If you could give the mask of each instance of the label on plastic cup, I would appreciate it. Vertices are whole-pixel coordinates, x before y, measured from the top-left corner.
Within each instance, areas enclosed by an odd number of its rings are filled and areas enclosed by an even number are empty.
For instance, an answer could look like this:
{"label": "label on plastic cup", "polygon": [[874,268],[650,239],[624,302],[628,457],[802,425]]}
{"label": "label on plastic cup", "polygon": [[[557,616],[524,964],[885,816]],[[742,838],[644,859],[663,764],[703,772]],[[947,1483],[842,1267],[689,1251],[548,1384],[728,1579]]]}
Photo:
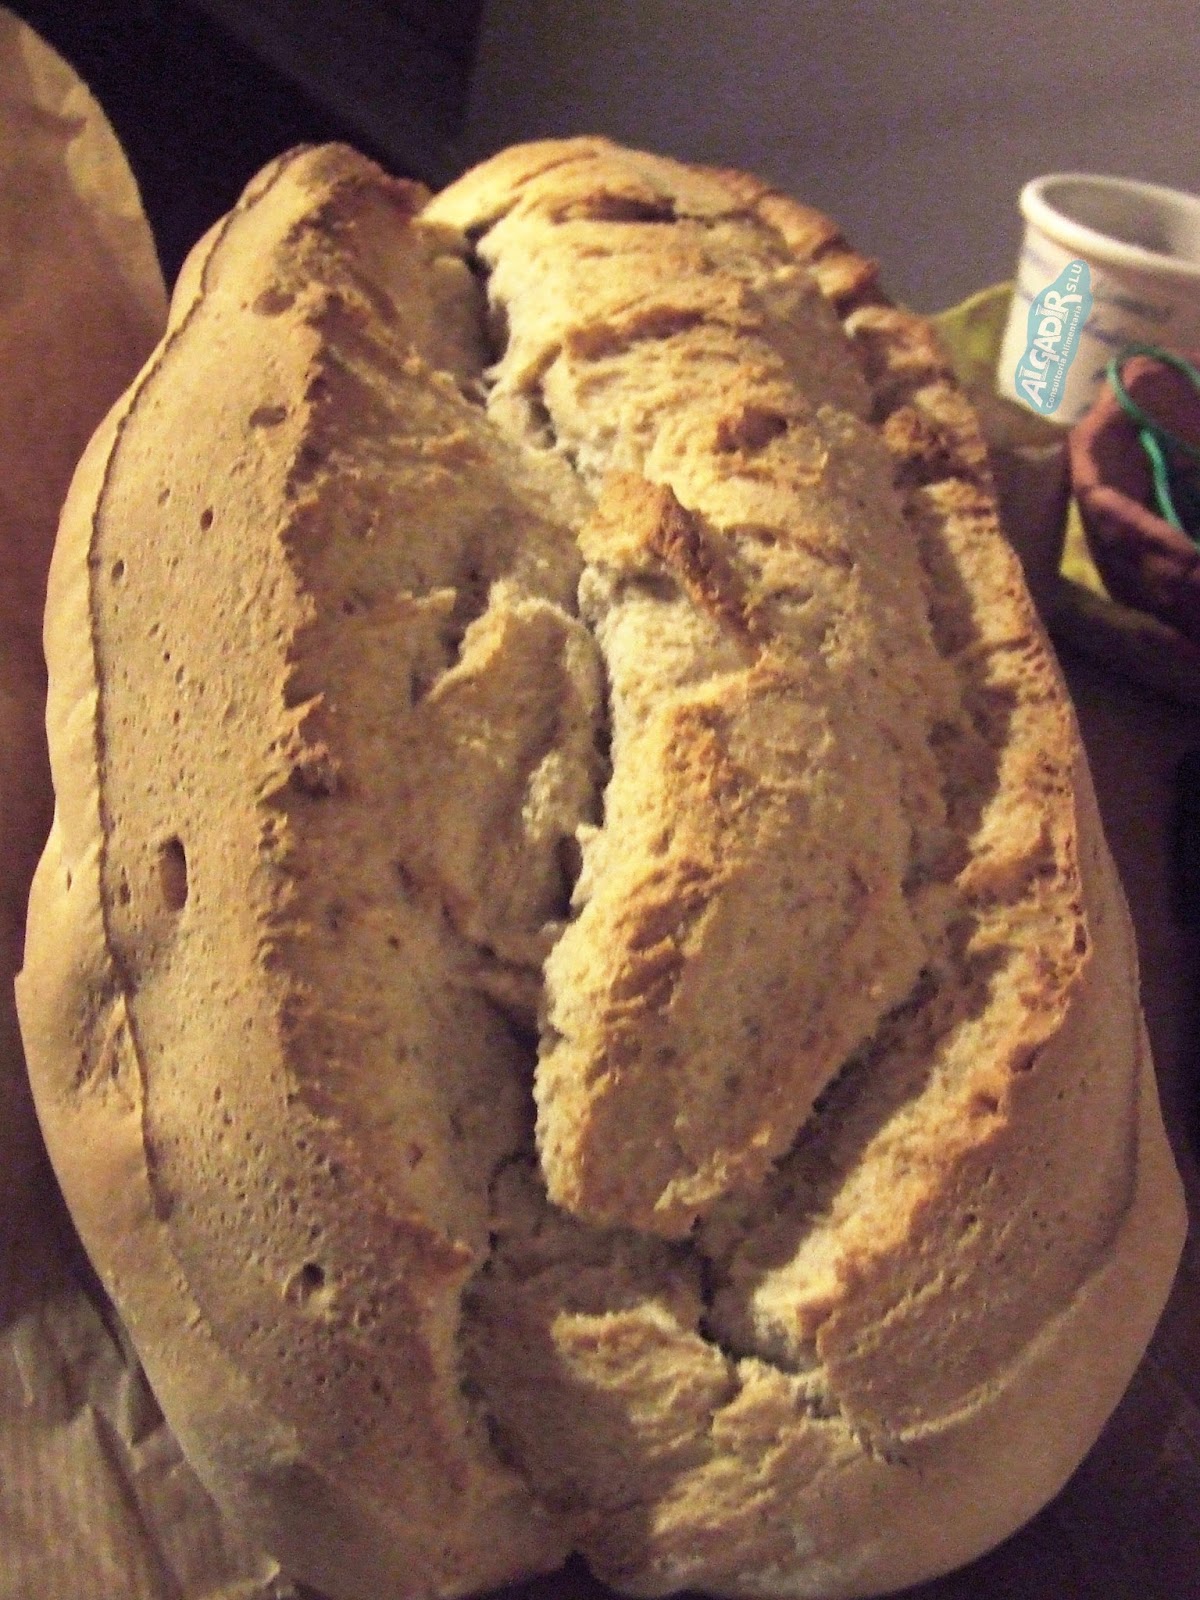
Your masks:
{"label": "label on plastic cup", "polygon": [[1051,416],[1057,411],[1062,399],[1066,378],[1078,350],[1083,330],[1092,307],[1091,276],[1087,263],[1080,258],[1068,263],[1054,280],[1035,296],[1029,310],[1025,348],[1018,361],[1014,378],[1015,389],[1025,402],[1042,415]]}
{"label": "label on plastic cup", "polygon": [[1200,196],[1139,181],[1084,173],[1059,173],[1031,180],[1020,192],[1019,205],[1025,224],[1009,317],[995,374],[996,391],[1059,427],[1070,427],[1091,409],[1111,358],[1130,344],[1154,344],[1173,351],[1200,347]]}

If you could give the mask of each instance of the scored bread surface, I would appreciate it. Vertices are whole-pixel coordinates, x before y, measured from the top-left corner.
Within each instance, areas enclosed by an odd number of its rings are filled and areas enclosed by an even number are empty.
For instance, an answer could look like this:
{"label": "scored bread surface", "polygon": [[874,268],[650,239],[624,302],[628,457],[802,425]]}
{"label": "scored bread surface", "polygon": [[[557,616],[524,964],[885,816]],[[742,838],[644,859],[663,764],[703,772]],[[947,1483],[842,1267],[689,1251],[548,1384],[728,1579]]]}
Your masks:
{"label": "scored bread surface", "polygon": [[1057,1489],[1096,1435],[1148,1340],[1178,1255],[1182,1214],[1137,1009],[1134,952],[1066,696],[995,516],[977,428],[923,322],[891,307],[829,222],[750,180],[573,139],[507,151],[431,201],[341,148],[292,153],[267,169],[184,269],[167,338],[80,465],[57,549],[46,631],[58,816],[35,888],[19,1003],[40,1109],[68,1200],[174,1427],[215,1492],[293,1571],[336,1596],[463,1594],[584,1554],[598,1575],[631,1593],[866,1595],[941,1571],[1001,1538]]}

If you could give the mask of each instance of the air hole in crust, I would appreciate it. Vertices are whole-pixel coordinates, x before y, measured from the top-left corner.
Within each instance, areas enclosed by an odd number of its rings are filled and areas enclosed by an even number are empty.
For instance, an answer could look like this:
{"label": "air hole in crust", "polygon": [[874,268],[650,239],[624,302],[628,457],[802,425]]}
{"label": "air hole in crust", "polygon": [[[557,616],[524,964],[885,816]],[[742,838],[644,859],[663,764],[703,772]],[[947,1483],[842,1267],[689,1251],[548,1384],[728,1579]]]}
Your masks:
{"label": "air hole in crust", "polygon": [[320,1263],[314,1260],[307,1260],[292,1273],[285,1286],[285,1292],[288,1298],[302,1305],[311,1301],[326,1289],[326,1271]]}
{"label": "air hole in crust", "polygon": [[251,413],[248,419],[249,427],[271,428],[279,425],[287,419],[288,411],[286,405],[262,405],[255,408]]}
{"label": "air hole in crust", "polygon": [[783,414],[761,406],[747,405],[736,415],[722,418],[717,427],[716,447],[720,452],[728,453],[737,451],[752,452],[760,450],[787,431],[788,419]]}
{"label": "air hole in crust", "polygon": [[294,302],[296,296],[291,292],[274,287],[270,287],[262,292],[253,303],[252,310],[261,316],[270,317],[280,315],[290,309]]}
{"label": "air hole in crust", "polygon": [[599,192],[583,201],[572,201],[554,211],[553,221],[559,223],[581,219],[593,221],[616,223],[670,223],[679,219],[674,199],[666,195],[637,195]]}
{"label": "air hole in crust", "polygon": [[560,838],[557,843],[555,853],[560,882],[560,893],[564,910],[569,907],[574,889],[582,870],[582,852],[578,839],[574,836],[568,835]]}
{"label": "air hole in crust", "polygon": [[488,304],[485,321],[485,341],[491,364],[497,364],[502,359],[508,348],[510,337],[510,327],[507,309],[501,301],[492,301]]}
{"label": "air hole in crust", "polygon": [[186,904],[189,892],[187,859],[183,842],[175,835],[159,846],[159,881],[164,904],[168,910],[174,913],[180,912]]}

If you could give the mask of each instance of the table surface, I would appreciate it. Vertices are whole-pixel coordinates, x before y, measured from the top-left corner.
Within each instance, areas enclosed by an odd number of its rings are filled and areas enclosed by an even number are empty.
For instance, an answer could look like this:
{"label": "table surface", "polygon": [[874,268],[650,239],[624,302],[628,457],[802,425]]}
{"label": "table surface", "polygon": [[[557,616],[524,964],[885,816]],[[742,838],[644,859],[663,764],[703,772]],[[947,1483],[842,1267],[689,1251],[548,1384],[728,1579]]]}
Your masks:
{"label": "table surface", "polygon": [[[1194,1600],[1200,1600],[1200,1240],[1200,1051],[1195,1024],[1200,996],[1200,935],[1182,924],[1174,910],[1171,841],[1175,767],[1183,751],[1200,746],[1200,713],[1160,699],[1090,662],[1067,657],[1063,661],[1090,759],[1105,827],[1137,928],[1142,969],[1142,999],[1157,1066],[1165,1118],[1187,1190],[1192,1229],[1175,1287],[1146,1358],[1100,1439],[1064,1490],[1039,1516],[994,1551],[952,1575],[907,1591],[907,1600]],[[503,1600],[606,1600],[611,1593],[575,1562],[565,1572],[503,1591]]]}

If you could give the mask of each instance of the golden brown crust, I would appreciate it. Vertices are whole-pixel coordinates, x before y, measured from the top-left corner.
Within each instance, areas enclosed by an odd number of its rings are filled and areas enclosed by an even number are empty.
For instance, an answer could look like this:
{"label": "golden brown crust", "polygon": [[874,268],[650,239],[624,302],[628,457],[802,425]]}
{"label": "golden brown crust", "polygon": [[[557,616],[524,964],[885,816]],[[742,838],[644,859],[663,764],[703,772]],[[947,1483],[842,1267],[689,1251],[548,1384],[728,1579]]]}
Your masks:
{"label": "golden brown crust", "polygon": [[[378,1135],[387,1083],[350,1113],[328,1055],[329,1013],[311,1005],[305,963],[319,959],[288,863],[334,787],[318,780],[321,713],[299,683],[314,605],[295,580],[319,559],[327,525],[317,514],[328,411],[371,402],[370,389],[345,394],[346,372],[374,353],[354,339],[369,309],[344,255],[348,233],[360,264],[385,245],[390,286],[403,267],[390,242],[411,214],[407,193],[334,151],[290,158],[268,171],[188,266],[164,346],[78,470],[56,555],[46,648],[56,664],[48,722],[57,770],[58,820],[35,901],[22,1003],[41,1112],[66,1192],[177,1432],[222,1499],[314,1582],[342,1587],[344,1560],[369,1584],[476,1587],[561,1559],[563,1540],[481,1443],[460,1392],[453,1332],[457,1291],[486,1235],[467,1184],[448,1194],[439,1153],[416,1124],[400,1149]],[[270,353],[227,370],[201,394],[174,381],[175,364],[206,347],[219,353],[229,317],[269,334]],[[218,591],[213,608],[179,606],[179,564],[205,535]],[[203,425],[233,453],[220,482],[188,442]],[[79,1120],[104,1130],[81,1164],[69,1158]],[[111,1184],[129,1203],[129,1236],[99,1199]],[[500,1128],[511,1093],[470,1089]],[[438,236],[411,239],[423,276],[441,251]],[[361,999],[345,986],[329,999],[353,1029]],[[395,1187],[397,1157],[414,1171],[415,1196]],[[162,536],[144,546],[132,534],[156,520]],[[183,735],[173,714],[182,688],[190,716]],[[448,323],[429,311],[433,339],[444,341]],[[172,859],[184,865],[172,888],[161,873]],[[394,361],[407,360],[408,340],[396,335]]]}
{"label": "golden brown crust", "polygon": [[35,890],[20,1007],[41,1109],[68,1199],[182,1440],[215,1490],[296,1571],[336,1595],[461,1593],[554,1563],[572,1546],[627,1592],[866,1595],[940,1571],[1002,1537],[1058,1487],[1103,1423],[1147,1341],[1177,1258],[1183,1215],[1138,1021],[1133,947],[1064,691],[994,514],[982,445],[923,322],[879,303],[873,272],[824,220],[757,184],[583,139],[507,151],[429,204],[344,151],[295,154],[267,171],[184,273],[167,343],[81,467],[63,524],[46,627],[58,817]]}

